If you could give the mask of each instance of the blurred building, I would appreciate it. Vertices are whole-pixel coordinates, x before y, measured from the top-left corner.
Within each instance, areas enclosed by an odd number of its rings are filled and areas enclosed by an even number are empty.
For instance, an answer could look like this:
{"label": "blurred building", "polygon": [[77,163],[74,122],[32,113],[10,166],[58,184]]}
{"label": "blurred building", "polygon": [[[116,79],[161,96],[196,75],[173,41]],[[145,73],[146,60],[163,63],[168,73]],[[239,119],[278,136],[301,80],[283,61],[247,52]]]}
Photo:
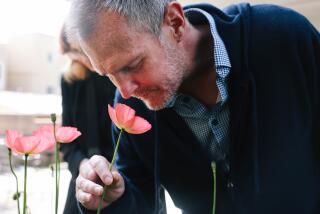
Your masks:
{"label": "blurred building", "polygon": [[6,90],[39,93],[52,93],[59,94],[60,90],[59,83],[62,69],[66,62],[66,59],[59,54],[58,47],[58,41],[54,37],[42,34],[29,34],[31,35],[26,35],[9,39],[7,46],[7,72]]}
{"label": "blurred building", "polygon": [[0,91],[5,89],[6,88],[7,74],[7,45],[4,44],[0,44]]}
{"label": "blurred building", "polygon": [[54,37],[41,34],[30,34],[9,39],[7,44],[0,45],[0,135],[0,139],[6,129],[16,129],[21,131],[26,134],[30,134],[40,125],[50,123],[49,115],[55,112],[58,116],[58,121],[60,121],[61,110],[60,81],[62,70],[66,66],[67,59],[59,54],[58,47],[58,41]]}

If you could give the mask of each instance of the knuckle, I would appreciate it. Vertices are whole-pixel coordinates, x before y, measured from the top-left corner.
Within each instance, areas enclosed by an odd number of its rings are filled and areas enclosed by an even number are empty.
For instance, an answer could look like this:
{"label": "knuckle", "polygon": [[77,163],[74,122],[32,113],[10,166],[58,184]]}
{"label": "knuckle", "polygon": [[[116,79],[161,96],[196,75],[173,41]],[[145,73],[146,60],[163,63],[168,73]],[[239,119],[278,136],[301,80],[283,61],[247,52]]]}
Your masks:
{"label": "knuckle", "polygon": [[76,192],[76,198],[80,203],[84,203],[83,198],[81,196],[81,191],[79,190],[77,191]]}
{"label": "knuckle", "polygon": [[101,156],[97,155],[93,155],[90,159],[90,163],[93,165],[97,165],[101,160]]}
{"label": "knuckle", "polygon": [[90,194],[85,193],[81,191],[80,191],[76,193],[77,200],[82,204],[84,205],[89,202],[90,202],[91,198]]}
{"label": "knuckle", "polygon": [[108,165],[108,160],[102,156],[98,155],[93,155],[90,159],[90,161],[89,162],[92,167],[96,168],[101,166],[105,167],[105,165]]}
{"label": "knuckle", "polygon": [[76,187],[79,188],[80,186],[81,181],[81,177],[79,175],[76,179]]}
{"label": "knuckle", "polygon": [[94,176],[94,171],[90,168],[87,169],[87,170],[83,172],[83,176],[88,179],[91,179],[89,178]]}
{"label": "knuckle", "polygon": [[90,202],[91,198],[91,195],[87,194],[83,195],[84,204],[85,203],[86,203]]}
{"label": "knuckle", "polygon": [[82,164],[79,168],[79,173],[80,175],[84,175],[86,171],[87,171],[89,167],[87,163]]}
{"label": "knuckle", "polygon": [[92,155],[94,156],[91,156],[90,160],[93,160],[98,158],[100,156],[96,155]]}
{"label": "knuckle", "polygon": [[82,190],[85,190],[85,181],[82,179],[81,179],[78,184],[78,188]]}
{"label": "knuckle", "polygon": [[86,192],[90,192],[90,188],[91,190],[90,185],[89,183],[88,183],[83,183],[83,190]]}

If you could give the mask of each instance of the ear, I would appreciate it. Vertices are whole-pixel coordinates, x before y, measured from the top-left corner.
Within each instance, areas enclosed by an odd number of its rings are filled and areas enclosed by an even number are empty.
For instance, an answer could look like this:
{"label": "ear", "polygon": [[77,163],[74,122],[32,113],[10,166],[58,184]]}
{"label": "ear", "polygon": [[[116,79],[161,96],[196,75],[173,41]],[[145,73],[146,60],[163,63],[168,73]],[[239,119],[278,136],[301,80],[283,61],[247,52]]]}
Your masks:
{"label": "ear", "polygon": [[182,6],[178,2],[174,1],[170,3],[169,3],[165,10],[163,23],[164,27],[168,27],[175,40],[179,43],[185,31],[185,24],[186,22]]}

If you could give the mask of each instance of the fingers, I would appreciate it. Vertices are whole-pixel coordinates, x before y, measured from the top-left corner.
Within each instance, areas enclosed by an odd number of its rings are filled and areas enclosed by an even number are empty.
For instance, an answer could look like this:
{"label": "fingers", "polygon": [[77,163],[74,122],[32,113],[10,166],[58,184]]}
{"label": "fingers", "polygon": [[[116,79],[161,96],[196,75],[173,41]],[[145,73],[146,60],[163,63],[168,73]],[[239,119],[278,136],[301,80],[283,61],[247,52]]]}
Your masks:
{"label": "fingers", "polygon": [[[99,205],[101,197],[92,195],[92,194],[84,192],[80,190],[79,189],[76,193],[76,197],[79,202],[85,207],[89,209],[97,209]],[[103,200],[102,207],[105,207],[109,204]]]}
{"label": "fingers", "polygon": [[81,176],[78,176],[76,180],[76,190],[80,190],[84,192],[89,193],[93,195],[99,196],[102,195],[103,189],[103,187],[97,184],[92,181],[86,179]]}
{"label": "fingers", "polygon": [[[84,206],[89,209],[97,209],[103,192],[103,187],[91,181],[86,179],[79,175],[76,181],[76,197],[79,202]],[[111,185],[106,187],[106,195],[102,207],[105,207],[119,198],[120,198],[123,193],[125,188],[123,179],[120,174],[116,171],[112,171],[113,178],[114,176],[113,182]]]}
{"label": "fingers", "polygon": [[96,179],[97,181],[97,175],[90,164],[88,162],[90,161],[86,161],[86,162],[80,165],[79,171],[79,175],[80,175],[85,178],[89,180],[95,181]]}
{"label": "fingers", "polygon": [[82,162],[79,168],[79,175],[76,180],[76,196],[78,201],[84,206],[89,209],[97,209],[98,205],[103,192],[103,187],[97,183],[102,181],[106,186],[106,196],[103,207],[104,207],[116,200],[124,193],[125,186],[123,178],[118,171],[114,171],[110,172],[109,167],[110,164],[107,159],[101,156],[93,156],[88,160]]}
{"label": "fingers", "polygon": [[112,185],[114,188],[118,188],[122,186],[123,186],[123,184],[124,182],[122,177],[118,171],[112,171],[113,181]]}
{"label": "fingers", "polygon": [[[91,157],[89,161],[87,163],[92,167],[91,170],[87,170],[87,173],[86,171],[88,177],[92,176],[91,172],[92,173],[97,174],[101,180],[104,184],[109,185],[113,182],[113,177],[110,171],[109,172],[109,167],[110,163],[104,157],[94,155],[96,156]],[[88,168],[90,168],[89,166]]]}
{"label": "fingers", "polygon": [[115,199],[119,198],[124,192],[125,188],[123,177],[116,171],[112,171],[113,178],[113,182],[110,186],[106,187],[111,190],[107,196],[106,198],[109,203],[109,201],[111,202]]}
{"label": "fingers", "polygon": [[88,193],[80,191],[77,191],[76,193],[76,197],[79,202],[84,205],[87,204],[88,207],[88,202],[89,204],[92,200],[92,195]]}

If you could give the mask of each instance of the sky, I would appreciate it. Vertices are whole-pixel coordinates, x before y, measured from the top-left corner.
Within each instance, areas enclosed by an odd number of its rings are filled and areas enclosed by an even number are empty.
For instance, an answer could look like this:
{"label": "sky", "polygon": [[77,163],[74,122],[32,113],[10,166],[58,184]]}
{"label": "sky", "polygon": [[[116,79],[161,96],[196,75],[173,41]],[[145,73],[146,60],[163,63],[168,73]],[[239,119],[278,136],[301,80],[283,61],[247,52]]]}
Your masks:
{"label": "sky", "polygon": [[[0,0],[0,43],[6,43],[9,37],[20,36],[25,34],[36,33],[41,33],[54,36],[57,36],[63,21],[69,9],[70,4],[70,0]],[[181,3],[199,2],[201,0],[180,0]]]}
{"label": "sky", "polygon": [[70,1],[64,0],[0,0],[0,43],[5,43],[9,37],[20,36],[26,34],[37,33],[41,33],[53,36],[57,36],[64,19],[69,9]]}

